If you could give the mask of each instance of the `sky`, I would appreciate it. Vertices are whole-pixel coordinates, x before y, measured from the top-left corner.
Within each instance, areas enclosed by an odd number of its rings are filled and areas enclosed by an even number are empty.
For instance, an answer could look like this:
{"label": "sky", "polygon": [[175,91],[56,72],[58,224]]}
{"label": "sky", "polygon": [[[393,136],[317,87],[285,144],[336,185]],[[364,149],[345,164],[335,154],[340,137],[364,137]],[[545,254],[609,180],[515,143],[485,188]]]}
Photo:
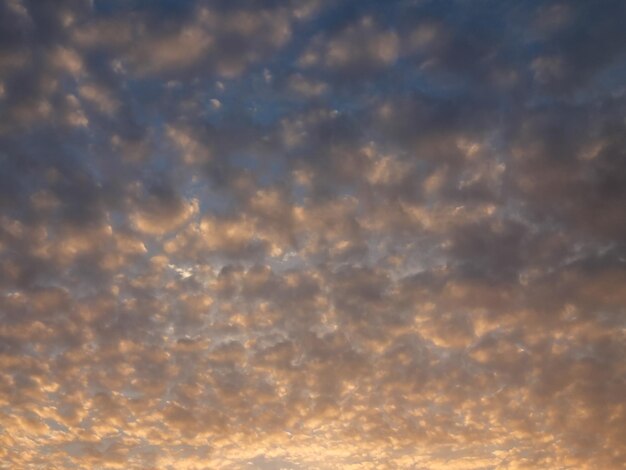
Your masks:
{"label": "sky", "polygon": [[619,0],[149,0],[0,0],[0,469],[393,470],[616,470],[626,468],[626,4]]}

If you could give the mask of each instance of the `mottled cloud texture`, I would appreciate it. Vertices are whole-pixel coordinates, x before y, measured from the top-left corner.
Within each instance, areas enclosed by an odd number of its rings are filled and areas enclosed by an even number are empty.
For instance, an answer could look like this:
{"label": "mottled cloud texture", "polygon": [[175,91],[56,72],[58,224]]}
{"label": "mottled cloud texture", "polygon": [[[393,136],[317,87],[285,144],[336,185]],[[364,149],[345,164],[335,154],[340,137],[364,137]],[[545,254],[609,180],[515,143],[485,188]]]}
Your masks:
{"label": "mottled cloud texture", "polygon": [[478,469],[616,470],[626,467],[626,8],[625,1],[377,0],[0,0],[0,469]]}

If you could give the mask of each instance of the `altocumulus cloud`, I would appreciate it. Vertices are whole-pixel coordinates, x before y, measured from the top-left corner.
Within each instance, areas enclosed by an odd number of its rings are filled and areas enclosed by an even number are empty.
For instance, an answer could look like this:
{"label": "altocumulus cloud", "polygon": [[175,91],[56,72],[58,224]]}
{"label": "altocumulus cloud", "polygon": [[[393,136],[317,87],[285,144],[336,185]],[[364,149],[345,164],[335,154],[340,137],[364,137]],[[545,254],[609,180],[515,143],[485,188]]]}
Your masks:
{"label": "altocumulus cloud", "polygon": [[622,469],[626,464],[626,32],[624,1],[509,1],[231,0],[199,1],[1,0],[0,5],[0,469],[119,468],[156,469]]}

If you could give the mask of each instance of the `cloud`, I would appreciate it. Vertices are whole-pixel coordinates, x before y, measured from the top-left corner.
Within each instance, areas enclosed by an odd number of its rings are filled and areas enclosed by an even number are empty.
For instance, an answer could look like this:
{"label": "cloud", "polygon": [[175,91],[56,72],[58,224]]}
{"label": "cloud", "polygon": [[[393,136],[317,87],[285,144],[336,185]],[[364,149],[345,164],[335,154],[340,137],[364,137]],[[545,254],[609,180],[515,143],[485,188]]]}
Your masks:
{"label": "cloud", "polygon": [[400,40],[396,32],[380,28],[371,17],[364,17],[355,23],[346,27],[328,39],[323,34],[313,38],[309,46],[299,58],[298,63],[304,69],[319,66],[341,71],[367,71],[390,66],[398,59],[400,51]]}
{"label": "cloud", "polygon": [[[162,74],[179,75],[190,69],[200,72],[199,67],[223,77],[232,78],[242,73],[248,65],[285,45],[291,34],[291,21],[288,11],[274,7],[254,11],[250,3],[242,2],[241,8],[215,9],[199,5],[177,18],[178,22],[173,24],[161,23],[162,18],[157,19],[148,12],[139,12],[139,20],[144,22],[144,27],[136,29],[135,38],[128,46],[124,60],[137,75]],[[84,31],[77,32],[77,40],[83,43],[94,43],[100,36],[99,29],[105,33],[115,27],[110,23],[105,23]],[[123,32],[130,27],[126,24],[122,24]]]}
{"label": "cloud", "polygon": [[624,319],[626,271],[625,169],[622,2],[535,2],[514,7],[498,2],[216,1],[128,3],[73,0],[52,3],[9,0],[0,5],[0,459],[12,468],[373,469],[622,468],[626,462],[624,395]]}
{"label": "cloud", "polygon": [[198,200],[187,201],[177,196],[170,188],[158,185],[147,189],[147,194],[139,196],[138,207],[130,213],[130,220],[132,224],[138,231],[149,234],[156,235],[163,234],[183,225],[187,220],[198,212]]}
{"label": "cloud", "polygon": [[108,115],[114,114],[119,107],[119,103],[113,98],[112,98],[107,90],[97,86],[86,84],[79,87],[79,95],[87,101],[96,105],[101,112]]}
{"label": "cloud", "polygon": [[304,95],[308,97],[318,96],[323,94],[327,92],[328,88],[327,84],[323,83],[323,82],[307,80],[302,74],[297,73],[293,75],[289,78],[289,87],[298,93]]}

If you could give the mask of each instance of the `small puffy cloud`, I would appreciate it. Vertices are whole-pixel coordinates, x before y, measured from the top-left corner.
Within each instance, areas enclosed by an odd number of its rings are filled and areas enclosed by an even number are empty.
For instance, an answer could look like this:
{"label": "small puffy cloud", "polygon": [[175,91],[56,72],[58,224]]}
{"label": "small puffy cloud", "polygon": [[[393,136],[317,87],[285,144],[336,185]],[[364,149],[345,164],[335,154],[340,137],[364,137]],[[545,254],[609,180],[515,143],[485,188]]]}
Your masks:
{"label": "small puffy cloud", "polygon": [[199,203],[196,199],[188,200],[182,198],[178,195],[168,186],[158,184],[144,189],[137,188],[139,191],[129,213],[129,218],[133,226],[141,232],[153,235],[161,235],[180,226],[198,213]]}
{"label": "small puffy cloud", "polygon": [[183,128],[179,128],[174,126],[168,126],[166,133],[168,137],[176,146],[180,150],[183,161],[187,164],[193,164],[205,162],[211,158],[211,152],[207,145],[197,140],[190,131]]}
{"label": "small puffy cloud", "polygon": [[318,65],[334,69],[342,69],[347,70],[365,68],[365,69],[383,67],[393,65],[399,56],[400,50],[400,41],[397,33],[392,30],[386,30],[379,27],[371,17],[364,17],[355,24],[349,26],[332,37],[318,36],[311,43],[306,51],[300,56],[299,63],[304,69]]}
{"label": "small puffy cloud", "polygon": [[80,75],[83,71],[83,62],[80,55],[74,50],[63,47],[58,47],[52,52],[50,60],[54,66],[62,71],[69,73],[75,76]]}
{"label": "small puffy cloud", "polygon": [[[198,71],[199,67],[204,68],[223,77],[232,78],[241,74],[247,66],[285,45],[291,36],[291,19],[287,10],[280,8],[271,8],[255,11],[250,4],[241,8],[221,10],[197,6],[188,18],[172,28],[165,24],[162,30],[148,27],[139,30],[137,39],[132,41],[124,58],[134,72],[142,76],[156,74],[184,75],[185,70],[190,69]],[[78,41],[88,41],[92,32],[87,31],[77,36]],[[146,17],[147,26],[152,20]]]}
{"label": "small puffy cloud", "polygon": [[79,87],[79,95],[85,100],[91,103],[97,107],[99,111],[107,115],[111,115],[115,113],[120,105],[118,101],[113,97],[112,97],[110,92],[103,88],[93,84],[84,84]]}
{"label": "small puffy cloud", "polygon": [[307,97],[312,97],[322,95],[328,91],[328,85],[322,82],[313,80],[307,80],[303,75],[298,73],[299,74],[295,74],[289,78],[289,87],[296,92],[303,95]]}
{"label": "small puffy cloud", "polygon": [[135,45],[129,58],[130,63],[139,74],[148,74],[161,71],[176,70],[193,64],[207,54],[214,41],[213,37],[207,31],[196,25],[184,27],[177,33],[161,37],[147,38]]}

